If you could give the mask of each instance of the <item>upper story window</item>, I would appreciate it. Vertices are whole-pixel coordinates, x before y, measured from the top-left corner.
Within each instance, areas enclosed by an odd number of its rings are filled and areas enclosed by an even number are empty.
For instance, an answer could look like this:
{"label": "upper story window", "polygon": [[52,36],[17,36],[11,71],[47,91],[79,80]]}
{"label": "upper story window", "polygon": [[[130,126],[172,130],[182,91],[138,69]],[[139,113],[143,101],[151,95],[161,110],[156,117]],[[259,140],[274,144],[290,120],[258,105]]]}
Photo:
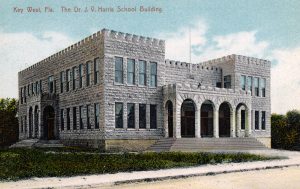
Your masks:
{"label": "upper story window", "polygon": [[60,72],[60,92],[63,93],[64,89],[63,85],[64,87],[64,81],[65,83],[64,78],[64,71]]}
{"label": "upper story window", "polygon": [[152,87],[156,87],[157,85],[157,63],[155,62],[150,62],[150,86]]}
{"label": "upper story window", "polygon": [[91,73],[91,63],[89,60],[86,64],[86,86],[89,86],[90,85]]}
{"label": "upper story window", "polygon": [[255,96],[259,96],[259,78],[258,77],[254,77],[254,88]]}
{"label": "upper story window", "polygon": [[24,93],[24,103],[26,103],[26,86],[24,86],[23,95]]}
{"label": "upper story window", "polygon": [[77,79],[76,67],[73,67],[72,70],[72,90],[75,90],[76,88],[76,77]]}
{"label": "upper story window", "polygon": [[67,78],[66,87],[66,88],[67,93],[70,89],[70,84],[71,76],[70,71],[68,68],[66,71],[66,80]]}
{"label": "upper story window", "polygon": [[139,63],[139,85],[146,85],[146,61],[140,60]]}
{"label": "upper story window", "polygon": [[119,57],[115,57],[115,82],[119,83],[123,83],[123,58]]}
{"label": "upper story window", "polygon": [[42,84],[42,80],[39,81],[40,86],[39,89],[40,89],[40,93],[44,92],[43,91]]}
{"label": "upper story window", "polygon": [[250,76],[248,76],[247,80],[248,90],[250,90],[251,91],[251,95],[252,95],[252,77]]}
{"label": "upper story window", "polygon": [[39,86],[40,86],[38,81],[36,81],[35,86],[35,93],[38,94],[39,94],[40,91]]}
{"label": "upper story window", "polygon": [[31,94],[34,95],[35,94],[34,91],[34,83],[31,83]]}
{"label": "upper story window", "polygon": [[79,88],[82,88],[83,80],[83,64],[80,64],[79,67]]}
{"label": "upper story window", "polygon": [[227,75],[225,76],[224,77],[224,88],[231,88],[231,75]]}
{"label": "upper story window", "polygon": [[98,58],[97,57],[94,61],[94,84],[100,83],[99,82],[99,67],[100,59]]}
{"label": "upper story window", "polygon": [[240,86],[242,90],[246,90],[246,76],[242,75],[240,78]]}
{"label": "upper story window", "polygon": [[30,96],[30,84],[28,84],[27,89],[28,96]]}
{"label": "upper story window", "polygon": [[133,59],[127,59],[127,83],[130,84],[135,84],[135,60]]}
{"label": "upper story window", "polygon": [[262,79],[261,80],[261,91],[262,97],[265,97],[266,95],[266,79],[264,78]]}
{"label": "upper story window", "polygon": [[53,76],[49,76],[48,79],[48,89],[49,93],[54,93],[54,77]]}
{"label": "upper story window", "polygon": [[20,99],[21,99],[20,103],[23,104],[23,88],[21,88],[20,93]]}

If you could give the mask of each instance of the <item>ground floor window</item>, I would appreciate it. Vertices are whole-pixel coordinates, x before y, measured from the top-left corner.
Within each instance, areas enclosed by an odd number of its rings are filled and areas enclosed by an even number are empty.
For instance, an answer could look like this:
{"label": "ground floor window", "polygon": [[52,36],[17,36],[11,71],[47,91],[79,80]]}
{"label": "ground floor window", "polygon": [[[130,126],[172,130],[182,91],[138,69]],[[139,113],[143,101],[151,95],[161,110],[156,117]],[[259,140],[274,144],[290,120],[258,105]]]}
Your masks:
{"label": "ground floor window", "polygon": [[115,127],[118,128],[123,128],[123,103],[115,103]]}
{"label": "ground floor window", "polygon": [[77,114],[76,107],[73,107],[73,130],[76,130],[77,128]]}
{"label": "ground floor window", "polygon": [[246,120],[245,122],[246,113],[245,110],[241,110],[241,129],[244,130],[245,130],[245,124]]}
{"label": "ground floor window", "polygon": [[83,111],[83,106],[80,106],[79,109],[79,119],[80,129],[83,129],[84,128],[83,119],[84,112]]}
{"label": "ground floor window", "polygon": [[87,121],[86,119],[87,123],[87,129],[91,129],[90,116],[90,105],[87,105],[86,108],[86,117]]}
{"label": "ground floor window", "polygon": [[139,128],[146,128],[146,104],[139,104]]}
{"label": "ground floor window", "polygon": [[127,106],[127,127],[130,128],[135,128],[135,107],[133,103],[128,103]]}
{"label": "ground floor window", "polygon": [[95,111],[95,128],[98,129],[99,127],[99,121],[100,107],[99,103],[96,103],[95,106],[94,110],[95,109],[94,113]]}
{"label": "ground floor window", "polygon": [[261,120],[261,124],[262,130],[263,130],[267,129],[265,127],[266,123],[265,125],[266,122],[265,121],[266,116],[266,112],[264,111],[262,111]]}
{"label": "ground floor window", "polygon": [[259,111],[255,111],[255,130],[258,130],[259,128]]}
{"label": "ground floor window", "polygon": [[67,130],[70,130],[70,108],[67,108]]}
{"label": "ground floor window", "polygon": [[156,129],[157,127],[157,105],[150,105],[150,129]]}
{"label": "ground floor window", "polygon": [[64,130],[64,111],[65,110],[61,109],[61,119],[60,117],[61,123],[61,130]]}

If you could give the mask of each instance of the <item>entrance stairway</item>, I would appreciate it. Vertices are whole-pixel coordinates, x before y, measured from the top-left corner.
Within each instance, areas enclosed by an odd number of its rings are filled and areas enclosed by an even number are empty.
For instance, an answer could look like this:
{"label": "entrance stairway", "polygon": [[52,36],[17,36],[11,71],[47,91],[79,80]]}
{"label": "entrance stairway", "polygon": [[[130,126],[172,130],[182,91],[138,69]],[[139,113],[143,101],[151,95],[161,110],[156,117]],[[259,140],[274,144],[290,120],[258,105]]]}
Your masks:
{"label": "entrance stairway", "polygon": [[27,140],[22,140],[10,146],[10,148],[35,148],[33,147],[42,148],[55,148],[64,147],[64,145],[58,140],[48,140],[30,139],[25,139]]}
{"label": "entrance stairway", "polygon": [[160,152],[167,151],[179,151],[190,152],[213,151],[233,151],[254,150],[264,150],[269,149],[255,138],[177,138],[179,139],[171,138],[164,138],[159,140],[147,150],[150,151]]}

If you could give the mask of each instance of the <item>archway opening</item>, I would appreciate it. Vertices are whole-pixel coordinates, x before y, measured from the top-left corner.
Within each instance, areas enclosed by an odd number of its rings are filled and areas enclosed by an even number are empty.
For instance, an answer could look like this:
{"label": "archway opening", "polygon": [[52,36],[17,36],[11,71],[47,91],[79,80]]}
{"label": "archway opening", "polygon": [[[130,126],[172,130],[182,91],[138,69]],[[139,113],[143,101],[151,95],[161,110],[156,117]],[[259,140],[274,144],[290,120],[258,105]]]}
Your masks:
{"label": "archway opening", "polygon": [[173,105],[171,101],[168,101],[166,104],[167,111],[168,115],[168,135],[169,137],[173,137]]}
{"label": "archway opening", "polygon": [[55,139],[55,113],[53,107],[49,106],[47,106],[44,110],[43,115],[44,119],[44,137],[46,140],[50,140]]}
{"label": "archway opening", "polygon": [[188,99],[182,103],[181,110],[181,137],[195,137],[195,106],[193,101]]}
{"label": "archway opening", "polygon": [[201,137],[213,137],[213,103],[210,101],[206,101],[202,104],[201,109]]}
{"label": "archway opening", "polygon": [[29,109],[29,138],[32,138],[33,136],[33,111],[31,106]]}
{"label": "archway opening", "polygon": [[38,122],[39,118],[39,115],[38,106],[35,106],[34,115],[34,137],[37,138],[38,136],[39,127],[38,129],[39,126],[39,120]]}
{"label": "archway opening", "polygon": [[231,122],[230,118],[230,114],[231,110],[229,104],[225,102],[221,104],[219,108],[219,137],[230,137],[230,122]]}
{"label": "archway opening", "polygon": [[237,105],[236,112],[236,120],[237,118],[236,122],[238,126],[238,130],[239,129],[243,131],[246,130],[247,126],[248,127],[247,123],[247,119],[248,115],[246,114],[248,114],[247,107],[244,103],[241,103]]}

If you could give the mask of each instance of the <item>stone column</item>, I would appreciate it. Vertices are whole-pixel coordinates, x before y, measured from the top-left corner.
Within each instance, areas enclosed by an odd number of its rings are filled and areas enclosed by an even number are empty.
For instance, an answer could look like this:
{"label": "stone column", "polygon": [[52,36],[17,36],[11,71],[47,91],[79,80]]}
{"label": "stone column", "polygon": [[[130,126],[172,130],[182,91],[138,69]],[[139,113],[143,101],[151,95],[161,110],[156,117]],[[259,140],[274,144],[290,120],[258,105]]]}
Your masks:
{"label": "stone column", "polygon": [[178,106],[176,101],[175,104],[173,107],[173,125],[174,135],[172,135],[176,137],[174,138],[181,138],[181,109],[179,105]]}
{"label": "stone column", "polygon": [[32,138],[35,138],[35,126],[36,128],[35,121],[35,108],[33,108],[32,119]]}
{"label": "stone column", "polygon": [[246,121],[245,125],[246,123],[246,130],[245,135],[246,137],[250,137],[251,135],[251,113],[250,115],[251,110],[249,109],[247,109],[246,112],[246,118],[245,123]]}
{"label": "stone column", "polygon": [[124,102],[123,107],[123,128],[126,129],[127,129],[127,125],[128,127],[127,122],[127,104],[128,103]]}
{"label": "stone column", "polygon": [[196,110],[195,113],[195,137],[197,138],[201,138],[200,132],[201,130],[200,110],[201,104],[197,104]]}
{"label": "stone column", "polygon": [[168,125],[168,110],[166,106],[165,108],[163,104],[163,114],[164,128],[164,137],[167,138],[168,138],[169,134]]}
{"label": "stone column", "polygon": [[213,115],[213,134],[214,138],[219,138],[219,113],[218,109],[220,108],[216,107],[215,107]]}
{"label": "stone column", "polygon": [[241,109],[238,109],[237,113],[236,111],[236,117],[237,115],[236,119],[237,123],[236,124],[236,136],[239,137],[240,137],[241,123]]}
{"label": "stone column", "polygon": [[146,104],[146,129],[150,129],[150,104]]}
{"label": "stone column", "polygon": [[137,103],[135,103],[135,129],[138,130],[139,128],[139,104]]}
{"label": "stone column", "polygon": [[235,117],[236,113],[235,109],[233,109],[230,114],[230,128],[231,132],[230,133],[230,137],[235,138],[236,136],[236,115]]}

